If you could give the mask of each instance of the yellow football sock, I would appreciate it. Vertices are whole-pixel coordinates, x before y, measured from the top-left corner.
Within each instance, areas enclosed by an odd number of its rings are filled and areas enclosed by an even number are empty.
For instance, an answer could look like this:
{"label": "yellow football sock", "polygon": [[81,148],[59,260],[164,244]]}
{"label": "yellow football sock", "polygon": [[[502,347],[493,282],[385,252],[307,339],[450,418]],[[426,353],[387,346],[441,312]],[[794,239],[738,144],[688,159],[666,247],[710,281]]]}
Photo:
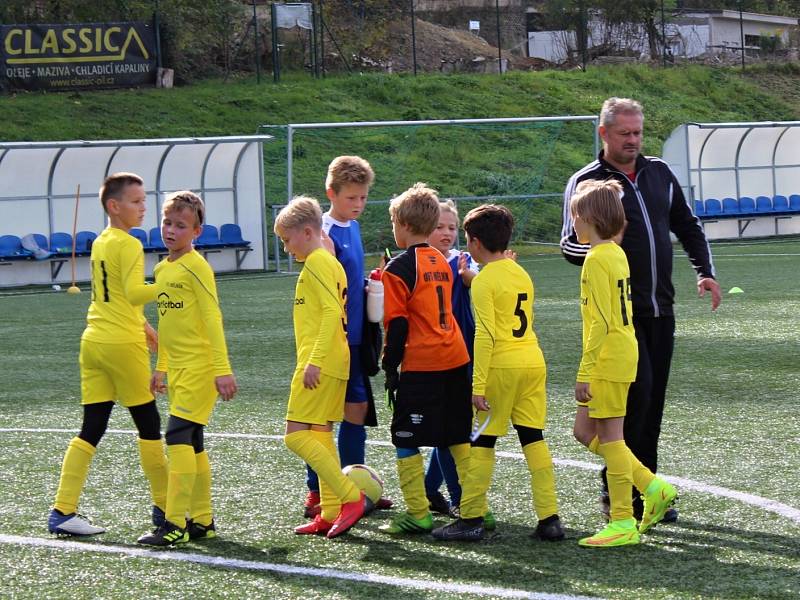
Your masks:
{"label": "yellow football sock", "polygon": [[402,491],[407,508],[407,512],[417,519],[423,519],[429,512],[429,505],[425,491],[424,482],[423,456],[418,453],[408,457],[397,459],[397,466],[400,486]]}
{"label": "yellow football sock", "polygon": [[202,525],[206,526],[210,525],[213,519],[213,515],[211,503],[211,483],[212,479],[210,462],[206,450],[195,454],[196,470],[196,476],[192,496],[190,514],[193,521]]}
{"label": "yellow football sock", "polygon": [[469,468],[471,447],[467,442],[462,444],[453,445],[448,447],[454,460],[460,484],[463,486],[463,483],[466,479]]}
{"label": "yellow football sock", "polygon": [[[322,518],[330,522],[334,521],[338,515],[341,509],[341,501],[336,495],[331,487],[321,478],[319,479],[320,495],[320,506]],[[336,447],[333,440],[333,436],[332,432],[326,431],[310,430],[313,437],[320,442],[333,457],[338,467],[341,468],[340,458]]]}
{"label": "yellow football sock", "polygon": [[167,445],[167,450],[169,457],[169,474],[166,505],[166,519],[173,524],[182,528],[186,528],[186,515],[190,511],[197,470],[197,466],[193,446],[186,444]]}
{"label": "yellow football sock", "polygon": [[531,484],[533,499],[533,504],[538,519],[542,520],[558,513],[558,504],[556,495],[553,463],[546,441],[542,440],[524,446],[523,450],[531,476]]}
{"label": "yellow football sock", "polygon": [[166,456],[164,450],[164,445],[161,439],[155,440],[147,440],[139,438],[138,445],[142,469],[149,483],[153,504],[164,510],[166,505],[167,486],[168,480],[168,468]]}
{"label": "yellow football sock", "polygon": [[462,496],[460,505],[461,517],[467,519],[483,517],[488,510],[487,493],[491,483],[495,462],[495,448],[472,447],[470,452],[469,467],[465,480],[462,486]]}
{"label": "yellow football sock", "polygon": [[[351,480],[344,475],[341,470],[338,456],[333,445],[331,432],[313,432],[309,430],[302,430],[285,435],[284,440],[287,447],[305,461],[318,475],[321,485],[320,491],[322,496],[323,487],[328,486],[339,501],[343,503],[357,501],[360,496],[360,491]],[[317,437],[317,433],[326,434],[331,440],[330,445],[320,442],[321,436]]]}
{"label": "yellow football sock", "polygon": [[599,439],[596,435],[591,441],[588,446],[588,448],[591,452],[595,454],[600,455],[599,446],[600,444]]}
{"label": "yellow football sock", "polygon": [[656,476],[645,466],[635,456],[628,448],[630,459],[633,484],[643,494],[644,492]]}
{"label": "yellow football sock", "polygon": [[79,437],[75,437],[70,441],[63,460],[59,484],[55,499],[54,508],[65,514],[70,514],[76,512],[79,498],[86,480],[91,461],[96,451],[95,447]]}
{"label": "yellow football sock", "polygon": [[631,487],[632,489],[631,461],[630,460],[631,454],[623,439],[599,445],[607,467],[607,475],[610,503],[610,517],[612,521],[633,518]]}

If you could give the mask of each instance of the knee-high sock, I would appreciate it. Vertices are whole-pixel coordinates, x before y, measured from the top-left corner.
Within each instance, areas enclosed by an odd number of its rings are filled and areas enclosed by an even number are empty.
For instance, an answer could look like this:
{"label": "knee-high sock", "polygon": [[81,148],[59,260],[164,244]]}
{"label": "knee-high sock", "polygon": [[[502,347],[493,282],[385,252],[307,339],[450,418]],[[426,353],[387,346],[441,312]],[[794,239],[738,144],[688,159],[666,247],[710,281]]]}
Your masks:
{"label": "knee-high sock", "polygon": [[438,448],[433,448],[431,452],[427,468],[426,467],[424,478],[424,483],[426,495],[431,495],[437,493],[444,480],[443,474],[439,459],[440,449]]}
{"label": "knee-high sock", "polygon": [[338,439],[338,451],[342,467],[354,464],[364,464],[365,460],[365,447],[367,435],[364,424],[356,424],[346,421],[342,421],[339,426]]}
{"label": "knee-high sock", "polygon": [[306,463],[306,481],[309,491],[319,493],[319,479],[315,471]]}
{"label": "knee-high sock", "polygon": [[[449,448],[441,448],[438,454],[438,463],[448,491],[449,499],[451,505],[456,506],[460,505],[461,497],[461,487],[459,481],[458,473],[455,461]],[[469,444],[463,444],[467,457],[469,456]]]}
{"label": "knee-high sock", "polygon": [[599,443],[599,439],[596,435],[591,441],[588,446],[588,449],[593,453],[599,455],[601,455],[599,449],[600,441]]}
{"label": "knee-high sock", "polygon": [[77,510],[78,501],[86,480],[92,459],[96,451],[95,447],[79,437],[75,437],[70,441],[62,463],[59,485],[56,495],[54,507],[64,514],[71,514]]}
{"label": "knee-high sock", "polygon": [[[320,495],[320,506],[322,518],[330,522],[334,521],[338,515],[341,509],[341,501],[334,492],[330,485],[327,484],[324,479],[320,478],[318,484]],[[337,466],[341,468],[340,457],[334,444],[332,432],[311,430],[312,436],[323,445],[336,461]]]}
{"label": "knee-high sock", "polygon": [[542,520],[558,513],[558,504],[556,495],[553,462],[546,441],[542,440],[525,445],[523,449],[531,476],[531,485],[533,497],[533,503],[538,519]]}
{"label": "knee-high sock", "polygon": [[[284,440],[287,447],[305,461],[318,474],[320,481],[326,484],[341,503],[357,501],[360,496],[360,490],[342,473],[332,438],[332,432],[314,432],[310,430],[302,430],[285,435]],[[322,442],[323,437],[331,442]],[[321,486],[321,496],[324,491]]]}
{"label": "knee-high sock", "polygon": [[407,512],[417,519],[425,517],[429,512],[429,505],[425,492],[424,481],[423,458],[421,454],[417,453],[415,455],[397,459],[397,466],[400,486],[402,491],[407,508]]}
{"label": "knee-high sock", "polygon": [[192,496],[190,514],[192,520],[202,525],[209,526],[213,519],[213,515],[211,503],[211,484],[212,478],[210,462],[206,450],[195,454],[196,468],[196,476]]}
{"label": "knee-high sock", "polygon": [[599,445],[600,451],[606,463],[610,503],[610,517],[612,521],[632,518],[633,514],[631,498],[632,477],[631,460],[632,456],[623,439]]}
{"label": "knee-high sock", "polygon": [[152,503],[165,511],[168,480],[168,466],[162,439],[154,440],[147,440],[139,438],[138,443],[141,464],[143,472],[149,483],[151,493]]}
{"label": "knee-high sock", "polygon": [[173,524],[182,528],[186,528],[186,517],[191,508],[193,494],[197,471],[197,465],[193,446],[186,444],[167,445],[167,450],[169,458],[169,474],[166,505],[166,519]]}
{"label": "knee-high sock", "polygon": [[631,466],[631,471],[633,483],[638,490],[643,494],[647,488],[656,476],[653,472],[641,463],[629,449],[628,450]]}
{"label": "knee-high sock", "polygon": [[462,518],[470,519],[484,516],[488,510],[487,493],[491,483],[495,462],[495,448],[472,447],[469,456],[469,465],[466,477],[462,482],[462,495],[460,507]]}

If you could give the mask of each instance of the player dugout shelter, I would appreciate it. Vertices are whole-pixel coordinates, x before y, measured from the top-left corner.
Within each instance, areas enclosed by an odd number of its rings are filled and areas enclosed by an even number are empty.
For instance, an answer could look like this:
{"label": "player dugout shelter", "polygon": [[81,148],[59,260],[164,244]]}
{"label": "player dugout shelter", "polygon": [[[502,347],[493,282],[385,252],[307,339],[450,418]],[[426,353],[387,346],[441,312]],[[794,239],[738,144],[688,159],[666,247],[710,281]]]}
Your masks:
{"label": "player dugout shelter", "polygon": [[[108,221],[98,198],[98,191],[106,175],[122,171],[133,172],[143,177],[147,199],[147,210],[143,224],[137,232],[145,248],[146,273],[150,275],[155,264],[165,253],[159,230],[161,206],[169,192],[186,189],[199,193],[205,202],[208,237],[204,233],[199,247],[217,272],[241,270],[265,270],[268,261],[266,237],[263,160],[263,143],[271,139],[267,134],[250,136],[93,141],[0,143],[0,237],[7,240],[32,234],[43,243],[71,238],[77,189],[80,185],[80,198],[75,239],[83,244],[105,228]],[[70,269],[60,267],[67,262],[64,247],[45,247],[54,254],[49,258],[36,260],[29,256],[0,256],[0,286],[70,282]],[[77,262],[77,280],[86,281],[90,277],[88,247],[83,247]],[[227,232],[242,232],[235,244],[220,242],[219,231],[224,224]]]}
{"label": "player dugout shelter", "polygon": [[678,126],[665,142],[662,155],[674,171],[693,209],[711,238],[726,238],[800,233],[800,121],[781,122],[689,123]]}

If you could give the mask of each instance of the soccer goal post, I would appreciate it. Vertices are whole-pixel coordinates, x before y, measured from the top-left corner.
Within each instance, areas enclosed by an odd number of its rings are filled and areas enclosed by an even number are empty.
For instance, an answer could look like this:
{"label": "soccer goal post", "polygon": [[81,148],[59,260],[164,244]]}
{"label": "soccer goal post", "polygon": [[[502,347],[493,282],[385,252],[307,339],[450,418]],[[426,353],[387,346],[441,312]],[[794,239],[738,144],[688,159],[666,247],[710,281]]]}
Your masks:
{"label": "soccer goal post", "polygon": [[[266,193],[270,219],[296,194],[312,195],[325,203],[324,184],[328,163],[338,155],[358,155],[370,161],[376,176],[361,222],[362,236],[367,253],[376,253],[393,243],[387,208],[391,199],[418,181],[422,181],[438,191],[440,198],[454,200],[462,217],[472,207],[485,202],[505,203],[514,213],[517,224],[514,242],[557,243],[560,229],[563,189],[570,175],[598,153],[597,116],[553,116],[539,117],[290,124],[261,126],[260,131],[272,135],[275,141],[265,148]],[[281,247],[275,239],[276,268],[280,269]]]}

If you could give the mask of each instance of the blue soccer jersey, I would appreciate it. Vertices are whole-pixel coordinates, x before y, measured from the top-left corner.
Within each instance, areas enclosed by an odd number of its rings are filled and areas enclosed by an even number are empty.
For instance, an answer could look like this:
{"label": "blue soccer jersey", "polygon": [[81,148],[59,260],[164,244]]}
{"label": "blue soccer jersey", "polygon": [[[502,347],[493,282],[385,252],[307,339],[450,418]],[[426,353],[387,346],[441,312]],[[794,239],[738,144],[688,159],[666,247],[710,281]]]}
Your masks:
{"label": "blue soccer jersey", "polygon": [[360,227],[357,221],[353,220],[346,222],[337,221],[328,213],[323,214],[323,229],[333,242],[337,258],[341,264],[346,274],[348,289],[346,308],[348,325],[347,330],[348,345],[356,345],[361,344],[364,315],[365,286],[364,273],[364,252],[360,234]]}
{"label": "blue soccer jersey", "polygon": [[[464,338],[471,360],[475,357],[473,352],[475,329],[475,324],[469,289],[464,283],[458,271],[458,260],[462,253],[452,248],[447,256],[448,262],[451,269],[453,278],[452,299],[452,310]],[[467,259],[467,268],[477,274],[478,270],[477,264],[469,254],[465,252]]]}

